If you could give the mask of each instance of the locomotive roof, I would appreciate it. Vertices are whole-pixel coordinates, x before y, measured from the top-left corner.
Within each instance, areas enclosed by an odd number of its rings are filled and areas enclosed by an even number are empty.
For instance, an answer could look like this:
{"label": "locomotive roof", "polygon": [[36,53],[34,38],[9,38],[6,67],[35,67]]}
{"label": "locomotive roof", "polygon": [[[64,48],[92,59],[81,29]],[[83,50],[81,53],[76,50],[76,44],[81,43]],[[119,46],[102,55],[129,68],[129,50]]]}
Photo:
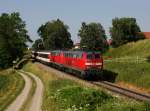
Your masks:
{"label": "locomotive roof", "polygon": [[36,52],[59,52],[72,53],[85,53],[83,52],[90,53],[94,53],[92,52],[100,53],[100,51],[81,51],[83,50],[79,51],[71,51],[67,50],[69,51],[59,50],[40,50]]}

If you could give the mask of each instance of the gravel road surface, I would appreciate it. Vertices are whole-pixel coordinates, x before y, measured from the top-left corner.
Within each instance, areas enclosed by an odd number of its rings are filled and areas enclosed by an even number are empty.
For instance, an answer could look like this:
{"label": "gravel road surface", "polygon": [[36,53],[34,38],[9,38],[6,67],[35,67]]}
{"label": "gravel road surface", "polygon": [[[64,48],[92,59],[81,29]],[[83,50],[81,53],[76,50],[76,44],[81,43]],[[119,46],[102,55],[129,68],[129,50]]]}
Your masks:
{"label": "gravel road surface", "polygon": [[23,78],[25,80],[25,84],[24,88],[20,94],[15,100],[16,101],[11,102],[13,103],[11,104],[10,105],[6,110],[7,111],[19,111],[22,106],[26,100],[30,91],[31,87],[32,87],[32,83],[30,78],[24,74],[19,72],[18,72]]}
{"label": "gravel road surface", "polygon": [[25,72],[22,70],[23,73],[26,73],[34,79],[36,83],[36,89],[32,99],[32,101],[29,108],[29,111],[42,111],[41,108],[42,103],[43,91],[44,87],[42,82],[38,77],[33,74],[29,72]]}

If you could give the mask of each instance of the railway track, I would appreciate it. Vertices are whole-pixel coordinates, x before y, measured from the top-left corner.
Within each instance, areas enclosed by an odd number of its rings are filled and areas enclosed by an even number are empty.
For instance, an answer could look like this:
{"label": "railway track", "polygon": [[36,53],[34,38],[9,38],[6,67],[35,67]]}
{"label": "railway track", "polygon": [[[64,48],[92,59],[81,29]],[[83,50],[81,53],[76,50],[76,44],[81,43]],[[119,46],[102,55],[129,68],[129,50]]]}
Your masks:
{"label": "railway track", "polygon": [[133,99],[140,101],[150,101],[150,95],[148,94],[139,93],[139,92],[129,89],[121,87],[115,84],[105,81],[102,81],[98,82],[92,82],[92,84],[105,88],[111,91],[120,95],[126,96]]}
{"label": "railway track", "polygon": [[92,87],[94,86],[99,87],[103,87],[103,88],[115,93],[116,94],[118,94],[124,96],[140,101],[150,101],[150,94],[146,94],[140,93],[136,91],[129,89],[121,87],[113,83],[112,83],[105,81],[86,81],[76,77],[76,76],[71,75],[65,72],[63,72],[59,70],[57,70],[53,68],[46,66],[48,65],[44,65],[42,64],[38,63],[36,64],[40,66],[40,68],[42,68],[46,69],[54,73],[58,76],[60,77],[69,79],[77,82],[83,84],[87,84],[87,86],[91,86]]}

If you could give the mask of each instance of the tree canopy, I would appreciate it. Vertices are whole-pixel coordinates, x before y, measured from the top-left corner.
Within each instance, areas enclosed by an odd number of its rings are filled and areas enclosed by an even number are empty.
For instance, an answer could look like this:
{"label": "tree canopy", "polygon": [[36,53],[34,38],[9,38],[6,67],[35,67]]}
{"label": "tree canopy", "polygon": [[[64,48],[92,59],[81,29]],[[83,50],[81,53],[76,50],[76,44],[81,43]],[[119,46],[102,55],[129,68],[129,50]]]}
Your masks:
{"label": "tree canopy", "polygon": [[83,21],[81,28],[78,33],[78,35],[81,39],[80,43],[81,47],[83,47],[88,50],[101,50],[103,52],[107,50],[108,48],[106,37],[104,28],[102,26],[100,23],[93,23],[87,24],[84,22]]}
{"label": "tree canopy", "polygon": [[112,20],[112,27],[110,28],[110,32],[112,39],[112,45],[116,47],[126,43],[128,42],[135,41],[142,39],[144,39],[144,35],[141,33],[139,32],[141,32],[140,28],[137,23],[135,18],[116,18]]}
{"label": "tree canopy", "polygon": [[68,26],[64,24],[61,20],[57,19],[57,20],[50,21],[45,23],[45,24],[40,26],[38,30],[38,33],[42,40],[43,40],[44,48],[48,50],[64,49],[67,49],[72,48],[73,44],[73,41],[71,39],[71,35],[68,31]]}
{"label": "tree canopy", "polygon": [[35,40],[34,44],[32,46],[33,50],[44,50],[44,47],[42,39],[39,39]]}
{"label": "tree canopy", "polygon": [[0,17],[0,68],[5,68],[12,65],[12,61],[15,60],[15,59],[23,56],[24,51],[27,47],[26,42],[33,42],[27,34],[27,30],[25,28],[25,23],[20,17],[19,13],[10,13],[12,14],[3,13]]}

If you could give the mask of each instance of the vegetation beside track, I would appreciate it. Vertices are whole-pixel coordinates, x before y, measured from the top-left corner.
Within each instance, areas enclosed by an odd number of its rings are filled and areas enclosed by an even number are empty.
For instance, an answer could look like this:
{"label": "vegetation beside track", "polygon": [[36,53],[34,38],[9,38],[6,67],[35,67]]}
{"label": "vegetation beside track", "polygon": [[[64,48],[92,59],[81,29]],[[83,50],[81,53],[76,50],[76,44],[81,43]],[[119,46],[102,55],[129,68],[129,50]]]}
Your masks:
{"label": "vegetation beside track", "polygon": [[[126,45],[121,46],[117,48],[110,49],[110,51],[109,52],[105,54],[104,58],[107,60],[109,59],[111,61],[105,61],[104,63],[104,67],[105,69],[115,73],[117,74],[115,81],[118,82],[123,82],[127,83],[143,88],[147,89],[150,93],[150,73],[149,75],[150,69],[150,61],[149,63],[150,55],[150,40],[142,40],[140,41],[126,44]],[[122,58],[116,61],[115,58]],[[140,61],[140,59],[142,60],[144,61]]]}
{"label": "vegetation beside track", "polygon": [[18,74],[17,73],[12,71],[13,70],[3,70],[5,71],[1,71],[0,74],[0,111],[2,111],[16,98],[22,90],[24,86],[24,81],[22,77]]}
{"label": "vegetation beside track", "polygon": [[96,90],[79,84],[70,80],[59,78],[54,74],[38,67],[37,65],[30,63],[29,63],[25,65],[23,69],[26,71],[32,72],[33,73],[40,77],[43,82],[45,86],[45,88],[43,100],[42,110],[53,111],[104,111],[108,110],[115,111],[132,111],[144,111],[142,110],[149,111],[150,109],[150,105],[149,103],[145,103],[133,101],[126,99],[122,99],[114,97],[109,94],[105,92],[100,90]]}

